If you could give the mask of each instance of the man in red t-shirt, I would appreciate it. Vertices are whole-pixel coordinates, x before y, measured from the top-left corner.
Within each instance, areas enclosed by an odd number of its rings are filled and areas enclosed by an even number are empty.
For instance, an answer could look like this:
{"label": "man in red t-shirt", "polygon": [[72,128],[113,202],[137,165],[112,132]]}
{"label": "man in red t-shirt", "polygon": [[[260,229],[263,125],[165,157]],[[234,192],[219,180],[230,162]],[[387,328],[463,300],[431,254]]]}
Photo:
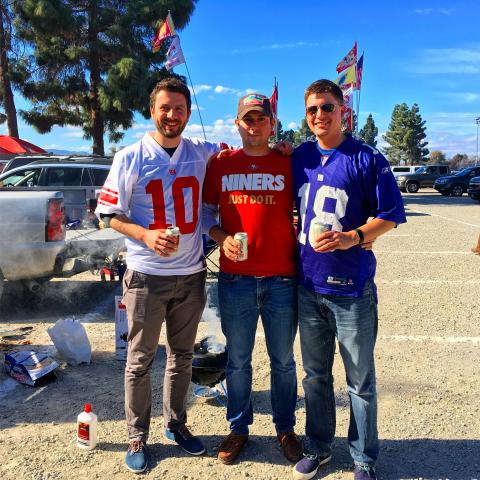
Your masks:
{"label": "man in red t-shirt", "polygon": [[[296,369],[293,353],[293,344],[297,328],[296,274],[296,238],[293,223],[293,203],[291,158],[271,150],[267,144],[274,125],[269,98],[255,93],[243,97],[239,100],[236,124],[242,140],[243,148],[213,158],[207,170],[203,193],[203,230],[221,246],[219,285],[219,300],[222,328],[227,340],[228,358],[226,377],[228,393],[227,419],[230,423],[230,433],[220,445],[218,457],[221,462],[230,463],[238,456],[248,438],[248,426],[253,423],[251,360],[258,318],[262,319],[271,368],[271,405],[277,436],[286,458],[293,462],[298,461],[302,454],[301,444],[294,432],[297,391]],[[233,238],[236,232],[245,232],[248,237],[248,258],[241,261],[239,243]]]}

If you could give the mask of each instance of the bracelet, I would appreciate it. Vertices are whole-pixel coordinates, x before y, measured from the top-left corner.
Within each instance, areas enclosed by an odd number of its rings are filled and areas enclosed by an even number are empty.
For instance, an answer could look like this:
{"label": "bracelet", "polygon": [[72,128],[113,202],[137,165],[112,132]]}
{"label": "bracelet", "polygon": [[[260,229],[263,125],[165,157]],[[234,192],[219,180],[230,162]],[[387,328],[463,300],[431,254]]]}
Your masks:
{"label": "bracelet", "polygon": [[359,229],[355,229],[355,231],[359,239],[359,245],[363,244],[365,242],[365,238],[364,234],[361,229],[357,228]]}

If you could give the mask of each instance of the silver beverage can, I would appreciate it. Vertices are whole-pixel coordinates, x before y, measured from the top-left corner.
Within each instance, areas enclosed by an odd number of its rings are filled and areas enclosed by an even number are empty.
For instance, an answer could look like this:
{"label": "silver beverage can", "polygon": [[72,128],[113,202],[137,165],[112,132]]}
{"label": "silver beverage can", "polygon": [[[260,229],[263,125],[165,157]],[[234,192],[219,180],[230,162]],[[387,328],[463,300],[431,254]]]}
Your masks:
{"label": "silver beverage can", "polygon": [[241,251],[239,256],[238,261],[243,261],[248,259],[248,234],[245,232],[237,232],[234,236],[234,240],[240,242],[241,246]]}
{"label": "silver beverage can", "polygon": [[[166,228],[166,233],[171,236],[178,237],[180,237],[180,231],[179,227],[173,226],[174,225],[171,226]],[[172,256],[177,255],[178,251],[178,242],[177,245],[177,250],[173,253],[170,254],[170,256]],[[178,241],[179,243],[179,238]]]}
{"label": "silver beverage can", "polygon": [[318,220],[316,220],[311,223],[310,228],[310,238],[316,240],[320,234],[330,230],[330,229],[329,225],[322,222]]}

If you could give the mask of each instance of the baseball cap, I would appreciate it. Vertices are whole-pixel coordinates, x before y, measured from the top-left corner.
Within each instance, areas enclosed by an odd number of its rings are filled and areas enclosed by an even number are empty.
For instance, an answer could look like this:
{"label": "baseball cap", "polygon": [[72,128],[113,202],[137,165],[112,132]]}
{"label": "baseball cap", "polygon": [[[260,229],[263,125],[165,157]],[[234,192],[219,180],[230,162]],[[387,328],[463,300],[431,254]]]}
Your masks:
{"label": "baseball cap", "polygon": [[257,93],[252,93],[247,95],[240,98],[238,104],[237,118],[241,120],[249,111],[257,111],[261,112],[270,117],[272,116],[271,107],[269,98],[261,94]]}

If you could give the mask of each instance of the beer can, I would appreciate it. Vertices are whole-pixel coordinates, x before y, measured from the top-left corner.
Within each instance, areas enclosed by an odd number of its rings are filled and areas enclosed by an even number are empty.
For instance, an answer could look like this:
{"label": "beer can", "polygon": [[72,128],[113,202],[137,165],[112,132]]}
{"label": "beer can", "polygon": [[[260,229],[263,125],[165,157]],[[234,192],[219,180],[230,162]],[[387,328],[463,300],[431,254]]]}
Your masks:
{"label": "beer can", "polygon": [[241,251],[239,257],[238,256],[238,261],[243,261],[248,259],[248,236],[246,232],[237,232],[234,236],[234,240],[240,242],[241,246]]}
{"label": "beer can", "polygon": [[[180,237],[180,231],[179,227],[173,226],[173,225],[166,228],[166,233],[171,236],[178,237]],[[177,246],[177,250],[173,253],[170,254],[170,256],[176,256],[178,252],[179,240],[178,238]]]}
{"label": "beer can", "polygon": [[325,232],[330,230],[330,229],[329,225],[322,222],[318,220],[314,220],[311,224],[310,227],[310,238],[316,240],[321,233]]}

